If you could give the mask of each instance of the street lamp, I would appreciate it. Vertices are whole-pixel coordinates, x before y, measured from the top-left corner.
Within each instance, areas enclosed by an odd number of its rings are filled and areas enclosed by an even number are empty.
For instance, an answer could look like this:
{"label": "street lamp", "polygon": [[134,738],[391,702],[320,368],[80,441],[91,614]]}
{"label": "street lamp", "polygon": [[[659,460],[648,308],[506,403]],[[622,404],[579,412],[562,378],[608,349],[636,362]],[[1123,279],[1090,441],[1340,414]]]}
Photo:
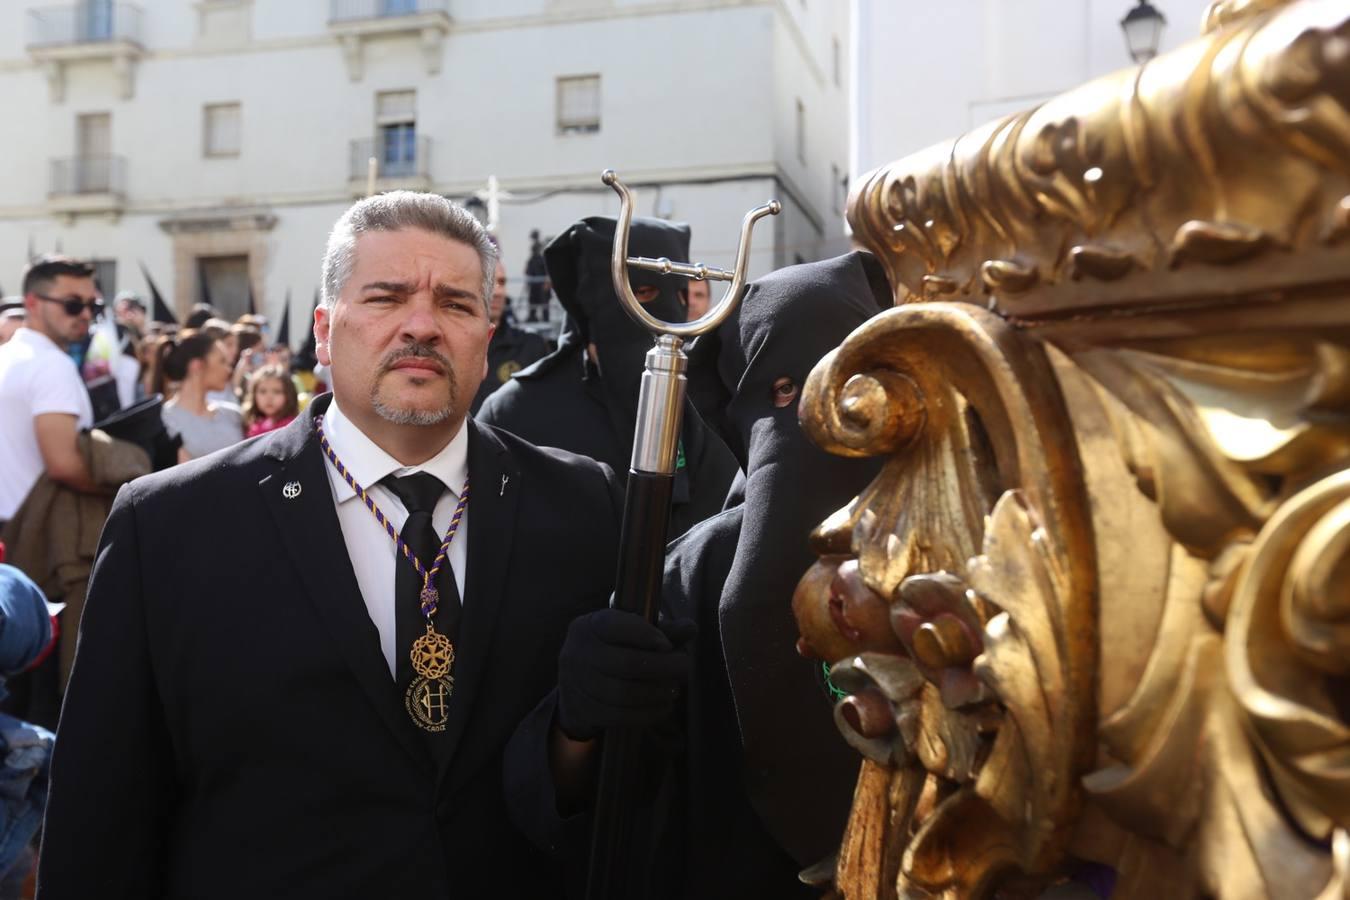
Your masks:
{"label": "street lamp", "polygon": [[1166,24],[1166,20],[1162,13],[1146,0],[1139,0],[1138,5],[1131,9],[1120,22],[1131,58],[1137,63],[1144,63],[1156,56],[1163,28]]}

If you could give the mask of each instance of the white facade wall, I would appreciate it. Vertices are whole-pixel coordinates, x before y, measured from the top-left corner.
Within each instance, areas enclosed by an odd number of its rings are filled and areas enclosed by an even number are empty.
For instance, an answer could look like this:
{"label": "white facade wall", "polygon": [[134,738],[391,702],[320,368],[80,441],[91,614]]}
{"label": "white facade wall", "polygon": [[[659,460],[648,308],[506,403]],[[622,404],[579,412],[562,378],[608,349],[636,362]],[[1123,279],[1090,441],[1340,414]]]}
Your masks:
{"label": "white facade wall", "polygon": [[[143,260],[161,291],[181,312],[196,300],[195,254],[210,255],[201,236],[231,217],[275,222],[245,238],[226,232],[224,247],[248,243],[256,297],[275,323],[288,290],[292,296],[292,342],[304,336],[294,319],[308,314],[327,230],[365,182],[351,166],[351,141],[372,137],[377,92],[415,89],[418,137],[430,138],[429,189],[460,199],[485,188],[490,174],[515,197],[502,201],[498,230],[514,295],[519,296],[531,228],[552,236],[582,216],[617,212],[617,199],[597,179],[611,165],[639,192],[639,214],[661,213],[692,225],[695,260],[730,266],[743,213],[773,196],[784,201],[785,214],[757,231],[751,273],[756,276],[793,260],[821,258],[846,248],[841,217],[831,204],[831,165],[842,171],[847,161],[847,69],[838,83],[831,77],[833,42],[847,46],[848,6],[837,0],[448,0],[449,24],[438,51],[439,72],[429,73],[424,43],[417,34],[367,39],[356,80],[329,19],[329,0],[143,0],[142,50],[134,68],[132,96],[123,98],[112,61],[66,64],[63,99],[54,99],[46,68],[29,45],[27,13],[51,0],[3,0],[0,4],[0,109],[7,123],[23,123],[24,140],[8,140],[0,169],[0,286],[13,293],[30,249],[117,260],[117,288],[147,289],[138,266]],[[78,114],[111,113],[111,152],[127,161],[123,196],[115,212],[64,216],[49,198],[51,159],[75,155]],[[555,78],[588,73],[601,77],[601,126],[596,134],[559,134],[555,126]],[[238,102],[241,107],[241,151],[238,157],[204,157],[203,105]],[[808,110],[805,164],[796,155],[796,100]],[[171,231],[174,222],[190,223],[192,251]]]}
{"label": "white facade wall", "polygon": [[[855,46],[850,121],[853,175],[858,175],[1010,113],[1019,112],[1102,75],[1133,65],[1119,22],[1136,2],[1130,0],[946,0],[938,4],[916,0],[852,0],[851,24]],[[1149,0],[1167,19],[1158,52],[1166,52],[1198,36],[1202,15],[1210,0]]]}

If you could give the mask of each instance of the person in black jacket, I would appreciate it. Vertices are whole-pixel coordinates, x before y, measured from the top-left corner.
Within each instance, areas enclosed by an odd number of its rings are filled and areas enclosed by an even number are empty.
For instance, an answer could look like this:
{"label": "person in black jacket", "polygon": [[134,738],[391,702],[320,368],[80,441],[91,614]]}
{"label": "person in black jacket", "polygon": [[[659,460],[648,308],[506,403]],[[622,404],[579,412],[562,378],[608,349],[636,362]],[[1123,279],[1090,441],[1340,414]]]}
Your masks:
{"label": "person in black jacket", "polygon": [[[880,460],[833,457],[810,443],[797,422],[798,394],[813,366],[851,332],[890,303],[890,291],[880,265],[867,253],[855,252],[834,259],[786,268],[753,282],[738,312],[691,351],[690,388],[706,405],[707,419],[732,449],[746,473],[727,509],[673,542],[667,553],[662,608],[672,622],[694,622],[698,633],[686,647],[650,645],[644,654],[616,653],[631,614],[609,610],[584,616],[572,624],[562,651],[559,687],[523,724],[507,749],[521,771],[532,754],[538,781],[514,784],[509,796],[513,816],[538,844],[562,856],[585,857],[590,824],[576,786],[594,773],[578,746],[610,726],[640,724],[627,708],[643,699],[627,679],[691,652],[694,663],[684,693],[681,748],[666,757],[664,791],[652,791],[642,820],[658,823],[651,861],[651,898],[818,897],[821,889],[800,883],[798,875],[838,850],[860,761],[835,728],[825,672],[796,653],[797,630],[790,606],[797,581],[815,560],[806,540],[814,527],[863,489],[880,470]],[[577,698],[609,697],[609,704],[577,703]],[[555,732],[545,740],[546,721]]]}
{"label": "person in black jacket", "polygon": [[324,266],[324,299],[314,325],[319,360],[331,368],[333,389],[284,429],[132,483],[121,491],[101,541],[55,751],[37,891],[41,900],[271,898],[545,896],[556,883],[552,865],[509,823],[504,797],[503,746],[517,724],[556,682],[556,657],[569,621],[604,604],[612,588],[620,516],[618,484],[604,465],[559,450],[544,450],[466,417],[483,372],[491,329],[486,308],[496,258],[486,234],[469,213],[436,195],[390,192],[355,203],[333,229]]}
{"label": "person in black jacket", "polygon": [[506,272],[504,266],[498,265],[494,281],[494,289],[489,306],[489,314],[494,330],[488,349],[488,368],[470,411],[471,415],[476,414],[488,396],[507,382],[519,371],[548,355],[550,351],[549,343],[541,336],[515,326],[505,314],[508,304]]}
{"label": "person in black jacket", "polygon": [[[547,246],[545,256],[552,285],[568,315],[556,351],[517,375],[487,399],[477,414],[478,421],[506,429],[538,445],[566,449],[608,464],[623,480],[628,472],[637,415],[638,393],[646,355],[655,338],[625,312],[614,289],[609,265],[617,222],[611,217],[592,217],[579,221]],[[670,534],[672,538],[720,510],[738,467],[728,450],[704,425],[692,405],[686,404],[674,485]],[[629,255],[687,260],[689,244],[688,226],[635,217],[630,232]],[[630,269],[630,282],[638,299],[653,316],[668,322],[684,322],[683,278]]]}

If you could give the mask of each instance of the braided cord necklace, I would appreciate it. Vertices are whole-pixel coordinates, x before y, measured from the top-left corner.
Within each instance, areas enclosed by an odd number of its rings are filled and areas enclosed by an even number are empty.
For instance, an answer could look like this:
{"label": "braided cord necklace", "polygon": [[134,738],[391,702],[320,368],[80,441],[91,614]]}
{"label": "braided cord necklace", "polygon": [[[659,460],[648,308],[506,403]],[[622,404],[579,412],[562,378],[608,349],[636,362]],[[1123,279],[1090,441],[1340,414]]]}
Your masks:
{"label": "braided cord necklace", "polygon": [[419,602],[420,610],[426,621],[426,633],[415,640],[410,650],[410,660],[416,675],[405,694],[405,705],[415,724],[427,731],[442,732],[448,719],[448,701],[453,688],[453,679],[449,674],[455,658],[454,646],[448,637],[436,631],[433,620],[438,608],[440,597],[434,581],[447,559],[449,550],[460,527],[470,496],[470,484],[467,475],[445,535],[430,569],[425,566],[402,538],[365,488],[357,482],[339,459],[328,440],[320,417],[315,420],[321,447],[334,468],[370,511],[394,541],[397,549],[413,566],[422,580]]}

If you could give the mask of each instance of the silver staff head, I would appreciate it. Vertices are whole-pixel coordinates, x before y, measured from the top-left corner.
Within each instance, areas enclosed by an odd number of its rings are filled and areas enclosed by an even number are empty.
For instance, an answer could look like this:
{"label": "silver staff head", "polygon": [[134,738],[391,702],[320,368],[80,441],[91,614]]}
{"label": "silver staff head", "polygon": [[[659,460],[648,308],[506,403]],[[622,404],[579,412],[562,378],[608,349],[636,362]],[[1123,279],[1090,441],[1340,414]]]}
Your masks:
{"label": "silver staff head", "polygon": [[[628,244],[635,203],[632,192],[623,184],[614,169],[606,169],[600,179],[618,194],[621,202],[611,260],[611,271],[614,287],[625,309],[633,319],[657,336],[664,334],[683,339],[693,337],[714,329],[729,317],[744,295],[753,227],[759,219],[780,213],[781,204],[775,199],[748,212],[742,222],[740,240],[733,270],[729,271],[705,265],[628,256]],[[726,292],[704,315],[691,322],[670,323],[660,320],[648,313],[633,293],[628,276],[628,265],[666,274],[676,274],[700,280],[731,282]]]}

